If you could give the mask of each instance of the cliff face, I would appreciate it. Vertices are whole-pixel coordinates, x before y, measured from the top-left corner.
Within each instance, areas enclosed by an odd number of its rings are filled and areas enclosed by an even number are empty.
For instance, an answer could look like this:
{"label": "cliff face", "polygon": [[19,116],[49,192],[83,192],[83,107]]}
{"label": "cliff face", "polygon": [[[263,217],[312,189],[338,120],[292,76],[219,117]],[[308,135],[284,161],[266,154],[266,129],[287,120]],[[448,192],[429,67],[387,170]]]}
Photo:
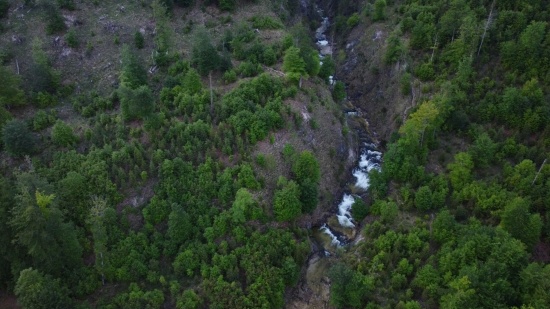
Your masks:
{"label": "cliff face", "polygon": [[400,80],[407,67],[406,63],[399,62],[393,65],[386,65],[383,60],[387,45],[386,40],[393,29],[391,25],[384,23],[361,24],[354,28],[349,35],[343,38],[334,54],[339,55],[345,54],[345,59],[337,68],[336,78],[346,83],[349,101],[357,108],[363,112],[370,125],[370,129],[379,139],[383,143],[389,139],[392,132],[398,129],[407,112],[414,103],[414,94],[404,96],[400,90]]}
{"label": "cliff face", "polygon": [[[384,61],[387,45],[387,39],[396,26],[390,19],[380,22],[373,22],[361,12],[361,3],[347,1],[319,0],[316,4],[327,13],[332,23],[330,31],[331,38],[334,42],[333,53],[337,66],[335,77],[346,84],[348,99],[353,106],[362,111],[370,126],[370,130],[374,133],[383,144],[390,138],[392,132],[396,131],[410,109],[414,105],[417,91],[412,91],[410,95],[403,95],[400,90],[400,81],[407,68],[407,63],[402,61],[392,65],[386,65]],[[338,19],[345,21],[354,12],[360,13],[361,22],[350,30],[346,31],[335,31],[335,25]]]}

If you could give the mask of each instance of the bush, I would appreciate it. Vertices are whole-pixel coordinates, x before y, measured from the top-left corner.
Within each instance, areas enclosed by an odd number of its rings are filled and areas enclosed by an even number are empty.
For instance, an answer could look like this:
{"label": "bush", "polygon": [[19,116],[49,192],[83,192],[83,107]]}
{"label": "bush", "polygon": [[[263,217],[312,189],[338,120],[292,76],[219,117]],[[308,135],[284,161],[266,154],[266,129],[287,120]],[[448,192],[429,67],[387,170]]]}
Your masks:
{"label": "bush", "polygon": [[148,86],[143,85],[135,89],[128,88],[124,86],[121,86],[118,91],[121,103],[121,107],[123,118],[126,120],[140,119],[144,119],[152,113],[154,109],[154,98],[152,92]]}
{"label": "bush", "polygon": [[283,24],[279,21],[272,18],[268,16],[255,16],[250,19],[252,23],[252,27],[259,29],[270,29],[274,30],[283,28]]}
{"label": "bush", "polygon": [[354,13],[348,18],[347,23],[348,28],[353,28],[359,24],[360,18],[358,13]]}
{"label": "bush", "polygon": [[65,36],[65,39],[69,47],[73,48],[77,48],[79,45],[79,41],[78,37],[74,28],[71,28],[67,33]]}
{"label": "bush", "polygon": [[351,213],[355,221],[358,222],[362,221],[368,214],[368,210],[367,205],[361,198],[356,198],[352,206]]}
{"label": "bush", "polygon": [[142,32],[136,31],[134,35],[134,43],[136,48],[141,49],[144,47],[144,36],[140,33]]}
{"label": "bush", "polygon": [[48,11],[47,18],[46,33],[49,34],[53,34],[61,32],[65,30],[66,28],[63,17],[57,9],[53,7],[51,7]]}
{"label": "bush", "polygon": [[55,124],[52,129],[52,140],[56,145],[61,146],[69,146],[74,144],[78,141],[78,137],[74,135],[72,128],[61,120],[57,120]]}
{"label": "bush", "polygon": [[412,77],[410,73],[406,72],[402,77],[400,81],[400,88],[403,95],[408,95],[410,94],[412,90],[411,81]]}
{"label": "bush", "polygon": [[261,71],[261,67],[250,62],[246,61],[241,63],[237,69],[238,72],[241,77],[252,77],[258,75]]}
{"label": "bush", "polygon": [[2,18],[6,17],[10,6],[9,1],[5,0],[0,0],[0,18]]}
{"label": "bush", "polygon": [[435,78],[435,71],[432,63],[423,63],[417,68],[415,72],[419,79],[423,81],[427,81],[432,80]]}
{"label": "bush", "polygon": [[40,131],[48,127],[54,123],[56,118],[52,115],[48,115],[45,111],[41,110],[40,110],[34,115],[33,122],[33,130],[36,131]]}
{"label": "bush", "polygon": [[262,63],[268,66],[274,65],[277,61],[277,55],[273,48],[272,47],[268,47],[263,51],[262,58]]}
{"label": "bush", "polygon": [[49,93],[45,92],[39,92],[36,97],[36,103],[37,107],[41,108],[52,107],[56,105],[57,101],[56,97]]}
{"label": "bush", "polygon": [[70,10],[75,10],[76,7],[75,6],[74,0],[57,0],[57,3],[60,8]]}
{"label": "bush", "polygon": [[220,0],[219,2],[219,6],[221,10],[226,11],[233,11],[235,7],[235,0]]}
{"label": "bush", "polygon": [[235,82],[237,79],[237,75],[235,71],[233,70],[228,70],[230,71],[226,71],[223,75],[223,79],[226,84],[229,84]]}
{"label": "bush", "polygon": [[345,85],[343,82],[339,81],[338,80],[335,84],[333,91],[333,96],[334,100],[338,103],[345,99],[346,98]]}
{"label": "bush", "polygon": [[30,154],[34,151],[35,146],[35,142],[34,138],[28,128],[26,123],[20,120],[15,119],[8,122],[4,127],[2,131],[2,140],[4,144],[6,151],[13,156],[20,157],[25,155]]}
{"label": "bush", "polygon": [[376,21],[384,20],[386,16],[385,15],[386,1],[384,0],[376,0],[374,4],[374,7],[373,20]]}

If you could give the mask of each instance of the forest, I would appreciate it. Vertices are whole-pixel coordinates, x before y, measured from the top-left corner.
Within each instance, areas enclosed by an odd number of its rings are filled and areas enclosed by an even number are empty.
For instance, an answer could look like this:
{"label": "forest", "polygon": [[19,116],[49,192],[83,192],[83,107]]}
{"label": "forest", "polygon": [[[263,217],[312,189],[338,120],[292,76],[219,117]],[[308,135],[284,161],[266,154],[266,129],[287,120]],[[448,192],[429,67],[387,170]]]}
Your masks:
{"label": "forest", "polygon": [[[379,136],[384,155],[382,167],[371,171],[369,192],[356,198],[351,211],[360,228],[356,240],[324,258],[330,265],[323,276],[331,283],[326,308],[489,308],[550,309],[550,161],[550,2],[538,0],[343,0],[335,1],[259,0],[142,0],[138,1],[0,0],[0,308],[288,308],[307,283],[307,266],[316,244],[311,231],[334,207],[350,166],[342,142],[353,152],[353,133],[342,110],[360,104],[345,88],[358,81],[345,72],[352,62],[358,71],[389,83],[395,100],[376,98],[381,114],[389,115],[392,134]],[[335,57],[321,60],[313,35],[321,20],[312,15],[317,4],[330,16]],[[374,41],[370,35],[376,29],[384,40],[372,55],[351,62],[353,53]],[[410,106],[402,113],[397,110],[401,103]],[[361,43],[349,49],[352,39]]]}

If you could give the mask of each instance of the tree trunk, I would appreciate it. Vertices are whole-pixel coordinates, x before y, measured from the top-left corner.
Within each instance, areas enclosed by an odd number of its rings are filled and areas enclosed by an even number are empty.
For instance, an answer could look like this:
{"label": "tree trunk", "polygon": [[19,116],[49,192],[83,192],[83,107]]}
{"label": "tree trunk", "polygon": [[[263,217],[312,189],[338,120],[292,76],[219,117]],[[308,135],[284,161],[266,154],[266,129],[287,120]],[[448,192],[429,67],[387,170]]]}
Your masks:
{"label": "tree trunk", "polygon": [[479,56],[484,40],[489,26],[492,20],[493,12],[494,7],[496,0],[493,0],[492,4],[491,5],[490,12],[485,25],[484,30],[480,44],[478,49],[477,56]]}
{"label": "tree trunk", "polygon": [[209,79],[210,97],[210,114],[213,119],[214,106],[213,95],[212,81],[211,74],[211,70],[209,73]]}

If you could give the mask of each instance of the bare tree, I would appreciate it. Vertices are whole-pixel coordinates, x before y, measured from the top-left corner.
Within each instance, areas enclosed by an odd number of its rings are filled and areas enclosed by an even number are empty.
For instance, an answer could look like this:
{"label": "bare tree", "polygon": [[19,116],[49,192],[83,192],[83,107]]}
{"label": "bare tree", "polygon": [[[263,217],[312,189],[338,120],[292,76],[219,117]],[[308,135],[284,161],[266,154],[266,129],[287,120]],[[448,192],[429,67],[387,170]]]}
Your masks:
{"label": "bare tree", "polygon": [[496,2],[496,0],[493,0],[488,17],[485,24],[484,30],[480,44],[478,49],[477,56],[479,56],[481,50],[486,34],[489,27],[492,22],[494,16],[493,15],[494,6]]}

